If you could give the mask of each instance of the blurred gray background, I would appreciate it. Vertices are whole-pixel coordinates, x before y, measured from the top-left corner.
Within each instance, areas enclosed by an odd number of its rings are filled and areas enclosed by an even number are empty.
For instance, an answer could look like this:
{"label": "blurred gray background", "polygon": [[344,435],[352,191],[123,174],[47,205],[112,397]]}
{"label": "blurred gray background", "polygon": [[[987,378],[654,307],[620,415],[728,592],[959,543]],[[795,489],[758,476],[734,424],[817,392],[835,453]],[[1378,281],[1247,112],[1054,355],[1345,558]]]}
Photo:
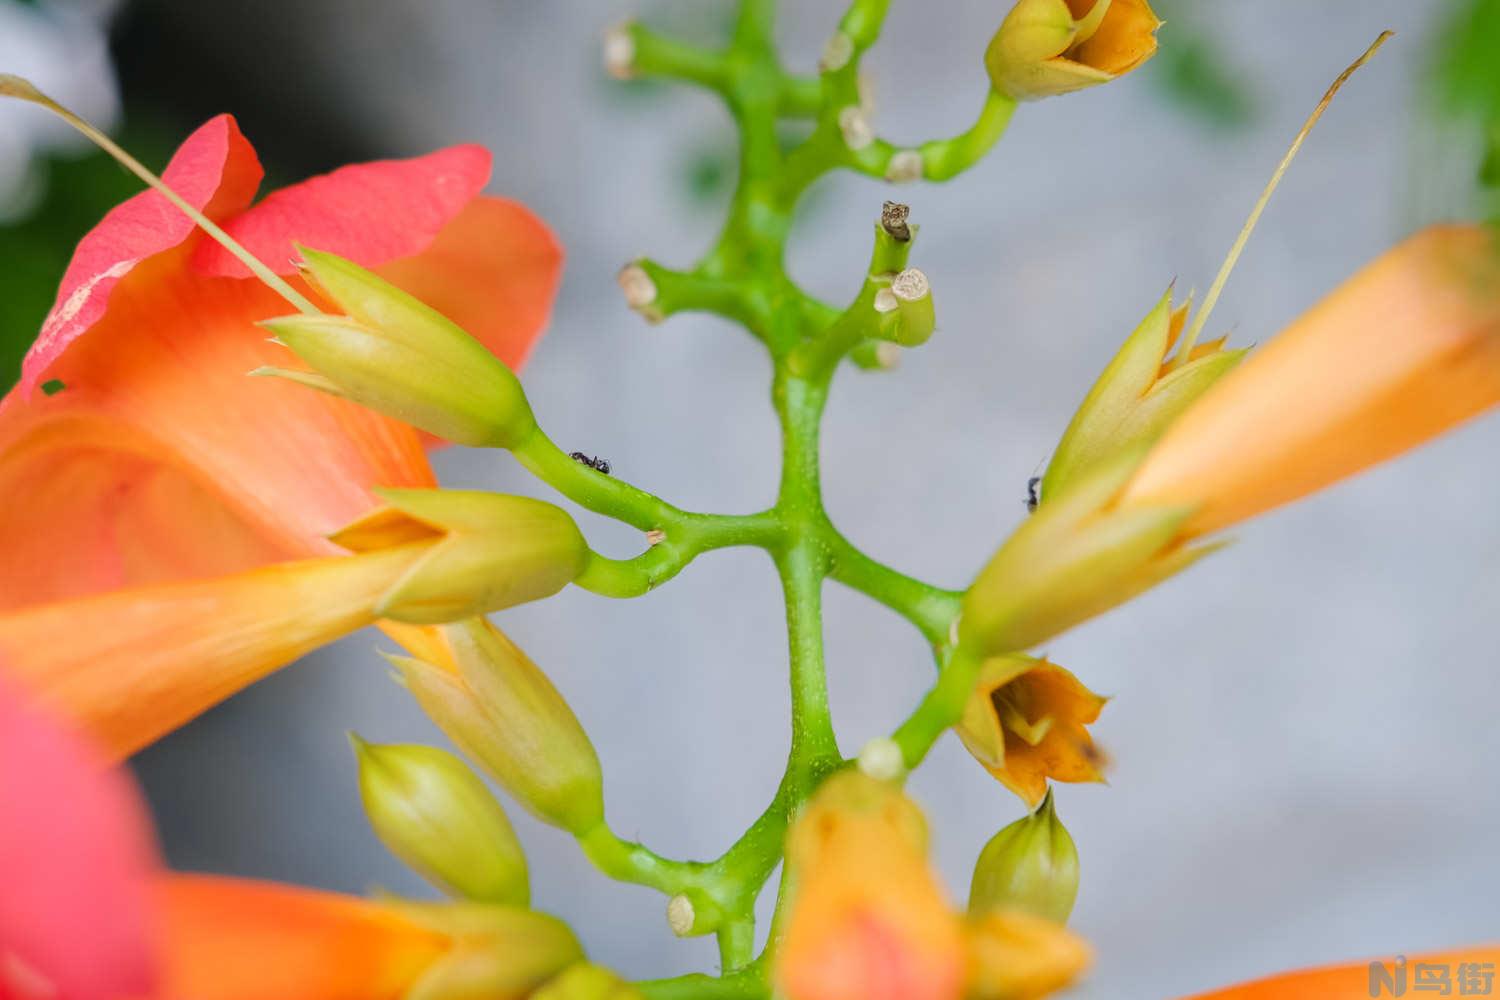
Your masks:
{"label": "blurred gray background", "polygon": [[[1478,941],[1500,933],[1495,633],[1500,604],[1500,421],[1491,420],[1242,531],[1240,544],[1152,594],[1053,643],[1048,654],[1113,699],[1095,733],[1117,762],[1109,786],[1062,787],[1057,803],[1082,852],[1085,880],[1074,925],[1097,945],[1098,963],[1081,997],[1164,998],[1295,965]],[[1162,34],[1204,32],[1252,103],[1238,128],[1184,116],[1145,72],[1111,86],[1025,108],[990,159],[952,184],[901,188],[923,230],[913,259],[935,283],[941,331],[892,374],[841,373],[825,425],[826,492],[835,521],[876,556],[937,582],[961,586],[1023,515],[1024,490],[1095,374],[1169,281],[1204,288],[1287,142],[1328,82],[1384,27],[1398,38],[1348,87],[1305,147],[1251,244],[1214,318],[1241,343],[1259,342],[1415,224],[1458,208],[1472,163],[1433,142],[1418,83],[1441,4],[1412,0],[1179,2]],[[757,345],[725,322],[689,316],[651,329],[623,308],[612,277],[638,253],[687,266],[713,237],[727,192],[728,121],[712,97],[669,87],[614,87],[598,69],[598,39],[606,25],[633,14],[709,37],[726,21],[725,4],[370,0],[228,4],[157,1],[133,36],[159,59],[212,63],[260,102],[243,120],[253,141],[272,130],[285,162],[298,163],[299,137],[333,137],[366,156],[408,154],[475,139],[497,152],[492,190],[531,204],[560,234],[570,257],[552,328],[524,377],[543,425],[562,445],[608,456],[617,474],[688,508],[750,511],[771,500],[778,467],[765,361]],[[774,574],[758,552],[713,553],[649,599],[619,604],[576,591],[499,619],[563,689],[601,751],[613,826],[671,855],[713,857],[757,815],[778,781],[788,736],[782,614]],[[260,685],[139,758],[173,864],[348,889],[425,890],[376,841],[361,816],[345,730],[379,741],[439,739],[373,654],[383,638],[359,635]],[[1006,3],[898,0],[875,56],[880,132],[901,142],[963,129],[983,97],[982,49]],[[714,967],[712,940],[674,941],[657,895],[596,877],[565,837],[517,816],[532,861],[536,903],[573,921],[595,958],[642,977]],[[919,637],[883,610],[830,584],[827,623],[832,692],[844,752],[892,728],[931,679],[931,665]],[[794,277],[834,302],[856,291],[885,186],[841,174],[817,187],[789,254]],[[1023,808],[947,738],[912,785],[933,816],[940,867],[961,896],[978,847]],[[545,495],[504,455],[450,450],[436,460],[444,483]],[[835,0],[788,1],[781,31],[790,65],[808,69],[843,7]],[[587,519],[589,535],[612,555],[629,552],[633,534]],[[190,88],[166,94],[196,110]]]}

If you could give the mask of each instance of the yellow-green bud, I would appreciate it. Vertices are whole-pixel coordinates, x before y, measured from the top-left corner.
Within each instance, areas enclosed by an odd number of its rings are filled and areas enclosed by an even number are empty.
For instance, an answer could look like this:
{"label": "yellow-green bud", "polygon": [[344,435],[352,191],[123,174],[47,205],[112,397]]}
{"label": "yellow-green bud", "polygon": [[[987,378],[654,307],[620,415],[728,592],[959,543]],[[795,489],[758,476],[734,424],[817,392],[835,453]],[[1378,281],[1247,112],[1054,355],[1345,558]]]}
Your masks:
{"label": "yellow-green bud", "polygon": [[1033,813],[1003,828],[985,845],[976,862],[969,895],[969,912],[976,917],[992,910],[1020,910],[1061,924],[1067,921],[1075,902],[1079,884],[1079,863],[1076,847],[1070,835],[1056,815],[1050,790],[1039,808]]}
{"label": "yellow-green bud", "polygon": [[449,441],[474,446],[511,447],[535,429],[535,421],[518,379],[488,348],[437,311],[369,271],[335,255],[302,248],[305,275],[348,315],[344,316],[296,315],[264,321],[264,325],[315,371],[317,378],[276,368],[260,369],[257,374],[286,376],[342,396]]}
{"label": "yellow-green bud", "polygon": [[1145,0],[1019,0],[1003,21],[987,48],[984,61],[994,90],[1016,100],[1033,100],[1067,93],[1110,81],[1149,60],[1156,50],[1155,32],[1160,23]]}
{"label": "yellow-green bud", "polygon": [[584,956],[572,931],[555,917],[518,907],[458,903],[454,904],[403,904],[398,909],[416,922],[451,937],[453,943],[449,951],[433,963],[407,991],[401,1000],[522,1000]]}
{"label": "yellow-green bud", "polygon": [[1178,530],[1191,514],[1191,508],[1157,505],[1138,505],[1116,510],[1111,505],[1142,456],[1131,450],[1103,463],[1058,498],[1050,499],[1020,525],[983,568],[965,596],[959,630],[960,643],[981,656],[1026,650],[1136,595],[1192,564],[1211,547],[1189,548],[1178,539]]}
{"label": "yellow-green bud", "polygon": [[388,657],[401,673],[402,681],[426,712],[452,740],[528,810],[542,820],[581,836],[603,820],[602,774],[595,750],[574,714],[543,672],[517,647],[486,621],[474,620],[446,627],[444,632],[459,674],[423,661],[404,657]]}
{"label": "yellow-green bud", "polygon": [[1152,445],[1190,404],[1244,359],[1245,350],[1224,350],[1217,341],[1189,349],[1195,356],[1168,363],[1167,358],[1186,318],[1186,309],[1173,311],[1170,288],[1125,342],[1081,403],[1049,462],[1040,493],[1044,504],[1065,493],[1081,476],[1115,454]]}
{"label": "yellow-green bud", "polygon": [[568,968],[531,995],[530,1000],[644,1000],[643,994],[609,970],[589,962],[580,962]]}
{"label": "yellow-green bud", "polygon": [[329,537],[338,545],[356,552],[375,551],[427,537],[443,538],[390,588],[376,607],[378,616],[416,624],[434,624],[454,621],[550,596],[578,577],[589,559],[589,547],[571,518],[559,508],[539,500],[477,491],[428,489],[376,489],[387,504]]}
{"label": "yellow-green bud", "polygon": [[525,856],[504,811],[481,780],[459,758],[438,748],[419,745],[372,745],[353,734],[349,735],[358,760],[360,790],[365,809],[376,834],[392,852],[434,884],[450,894],[484,902],[524,905],[529,901],[529,883]]}

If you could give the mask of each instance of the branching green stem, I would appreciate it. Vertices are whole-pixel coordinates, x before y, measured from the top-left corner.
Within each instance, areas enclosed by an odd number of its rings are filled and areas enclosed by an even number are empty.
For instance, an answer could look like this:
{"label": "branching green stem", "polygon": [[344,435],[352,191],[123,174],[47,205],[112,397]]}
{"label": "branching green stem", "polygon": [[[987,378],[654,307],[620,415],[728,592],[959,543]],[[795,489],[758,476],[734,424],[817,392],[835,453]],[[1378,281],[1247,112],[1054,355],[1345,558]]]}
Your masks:
{"label": "branching green stem", "polygon": [[[653,322],[684,311],[705,311],[735,320],[766,344],[775,366],[771,398],[781,427],[783,467],[773,508],[746,516],[691,513],[569,458],[539,430],[513,449],[521,464],[578,505],[647,531],[650,547],[631,560],[593,555],[576,583],[609,597],[637,597],[673,577],[703,552],[729,546],[762,547],[774,561],[786,603],[790,677],[790,747],[784,775],[764,812],[726,853],[711,862],[673,861],[618,837],[603,824],[578,839],[585,854],[605,875],[697,901],[692,933],[716,932],[721,956],[721,977],[694,975],[637,984],[654,1000],[763,998],[769,994],[766,972],[793,872],[785,872],[768,954],[753,957],[755,902],[782,857],[785,835],[799,807],[829,773],[844,766],[831,720],[823,651],[822,590],[830,579],[865,594],[909,620],[931,645],[940,668],[935,685],[894,736],[910,766],[918,764],[961,712],[979,665],[955,650],[950,638],[963,595],[919,581],[870,558],[835,529],[823,505],[819,466],[819,427],[835,371],[852,353],[871,368],[884,363],[872,346],[893,337],[890,305],[875,300],[907,264],[914,232],[899,224],[878,225],[870,264],[852,304],[842,310],[815,300],[794,284],[783,267],[786,242],[799,198],[821,175],[841,167],[881,178],[946,180],[976,163],[1001,136],[1016,105],[991,92],[972,127],[958,135],[905,149],[875,137],[860,102],[860,59],[880,35],[891,0],[852,0],[815,79],[790,75],[780,66],[774,44],[775,0],[741,0],[730,45],[721,51],[706,50],[665,38],[636,24],[626,27],[631,73],[686,80],[721,94],[740,132],[739,177],[723,231],[696,266],[678,271],[648,259],[637,260],[620,278],[631,305]],[[812,135],[786,152],[777,135],[784,118],[812,119]]]}

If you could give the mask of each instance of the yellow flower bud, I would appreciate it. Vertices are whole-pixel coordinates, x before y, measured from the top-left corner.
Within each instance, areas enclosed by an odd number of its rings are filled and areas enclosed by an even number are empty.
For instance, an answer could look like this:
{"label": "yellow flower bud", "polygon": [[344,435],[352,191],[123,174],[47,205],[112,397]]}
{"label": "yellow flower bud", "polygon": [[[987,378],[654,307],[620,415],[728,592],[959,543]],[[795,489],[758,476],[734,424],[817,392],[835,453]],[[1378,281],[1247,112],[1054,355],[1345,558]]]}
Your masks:
{"label": "yellow flower bud", "polygon": [[970,961],[970,977],[965,995],[971,1000],[1033,1000],[1050,995],[1069,986],[1090,964],[1091,954],[1087,944],[1060,924],[1026,913],[1014,911],[991,911],[983,916],[971,918],[964,932]]}
{"label": "yellow flower bud", "polygon": [[1017,100],[1033,100],[1065,93],[1108,82],[1146,62],[1156,51],[1155,32],[1161,23],[1145,0],[1019,0],[1003,21],[986,50],[985,64],[995,91]]}
{"label": "yellow flower bud", "polygon": [[306,276],[348,315],[292,315],[262,323],[314,370],[312,375],[275,368],[260,369],[255,373],[288,377],[344,397],[452,442],[474,446],[511,447],[535,429],[535,421],[517,377],[489,349],[437,311],[365,269],[341,257],[302,248]]}
{"label": "yellow flower bud", "polygon": [[1077,850],[1072,838],[1056,815],[1050,791],[1035,812],[1003,828],[985,846],[977,859],[971,882],[969,901],[969,914],[979,916],[995,910],[1015,909],[1061,924],[1065,923],[1073,908],[1079,885],[1079,864]]}
{"label": "yellow flower bud", "polygon": [[1046,501],[1004,543],[976,578],[964,600],[959,633],[961,643],[982,656],[1026,650],[1136,595],[1192,564],[1211,548],[1190,548],[1178,539],[1178,529],[1192,513],[1192,508],[1165,504],[1146,504],[1117,509],[1111,505],[1142,456],[1135,448],[1104,461],[1070,486],[1063,495]]}
{"label": "yellow flower bud", "polygon": [[551,981],[531,995],[530,1000],[643,1000],[643,995],[608,969],[588,962],[579,962],[565,970]]}
{"label": "yellow flower bud", "polygon": [[382,617],[417,624],[434,624],[454,621],[550,596],[580,575],[589,557],[589,548],[571,518],[559,508],[535,499],[464,490],[380,489],[376,492],[387,504],[329,537],[337,544],[354,552],[377,551],[424,538],[442,538],[384,596],[376,611]]}
{"label": "yellow flower bud", "polygon": [[518,907],[474,904],[396,904],[397,910],[417,922],[449,936],[453,942],[448,953],[433,963],[403,996],[402,1000],[520,1000],[584,957],[573,932],[555,917]]}
{"label": "yellow flower bud", "polygon": [[375,832],[391,851],[444,891],[479,901],[525,905],[529,899],[528,875],[523,851],[502,808],[482,782],[458,757],[437,748],[418,745],[371,745],[352,733],[350,738],[357,757],[362,801]]}
{"label": "yellow flower bud", "polygon": [[480,619],[445,627],[443,633],[451,663],[437,664],[407,657],[387,657],[399,669],[403,683],[438,726],[525,808],[542,820],[580,836],[599,824],[603,817],[602,776],[596,752],[573,712],[540,669],[489,622]]}
{"label": "yellow flower bud", "polygon": [[1096,721],[1107,699],[1092,693],[1069,672],[1043,659],[1010,654],[988,660],[982,666],[976,686],[955,729],[967,750],[996,778],[1034,809],[1046,794],[1048,779],[1067,782],[1102,782],[1103,756],[1095,747],[1086,727]]}
{"label": "yellow flower bud", "polygon": [[1224,350],[1222,339],[1189,347],[1189,356],[1168,359],[1167,354],[1178,341],[1187,317],[1188,306],[1173,310],[1169,288],[1128,339],[1085,397],[1050,459],[1040,494],[1043,504],[1059,496],[1086,473],[1117,453],[1151,447],[1189,405],[1243,360],[1246,350]]}

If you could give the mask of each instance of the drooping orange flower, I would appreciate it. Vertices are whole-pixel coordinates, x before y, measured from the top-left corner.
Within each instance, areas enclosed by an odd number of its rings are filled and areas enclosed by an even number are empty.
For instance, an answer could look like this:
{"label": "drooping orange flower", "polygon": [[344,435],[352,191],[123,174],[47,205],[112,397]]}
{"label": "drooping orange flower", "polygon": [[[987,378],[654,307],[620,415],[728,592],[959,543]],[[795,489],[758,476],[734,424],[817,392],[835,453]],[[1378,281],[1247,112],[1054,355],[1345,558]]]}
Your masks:
{"label": "drooping orange flower", "polygon": [[832,776],[805,809],[788,835],[787,860],[796,880],[783,943],[776,960],[777,987],[793,1000],[955,1000],[960,994],[966,969],[961,925],[927,860],[925,821],[916,807],[898,791],[855,770]]}
{"label": "drooping orange flower", "polygon": [[1426,996],[1488,996],[1497,990],[1497,972],[1500,968],[1500,944],[1409,956],[1388,956],[1371,960],[1334,965],[1281,974],[1193,996],[1186,1000],[1367,1000],[1371,997]]}
{"label": "drooping orange flower", "polygon": [[[251,369],[287,361],[256,323],[287,311],[285,303],[157,193],[148,191],[118,206],[81,242],[17,385],[0,407],[0,651],[43,699],[74,718],[102,724],[118,753],[133,750],[305,651],[369,620],[344,599],[375,582],[306,560],[338,552],[323,536],[375,507],[371,486],[429,486],[433,479],[417,432],[360,407],[276,380],[246,378]],[[562,257],[549,232],[524,207],[479,193],[489,173],[489,154],[465,145],[414,159],[351,166],[279,191],[251,205],[262,169],[232,118],[220,115],[188,137],[163,174],[167,184],[305,293],[293,263],[295,242],[317,246],[373,269],[451,317],[513,367],[523,362],[547,317]],[[341,580],[331,601],[288,599],[328,582],[330,572]],[[262,576],[265,567],[290,560],[301,566]]]}
{"label": "drooping orange flower", "polygon": [[1491,230],[1478,226],[1450,225],[1426,229],[1382,255],[1313,307],[1200,398],[1174,423],[1126,485],[1119,504],[1184,505],[1195,509],[1183,529],[1188,535],[1205,535],[1309,494],[1399,454],[1493,407],[1500,399],[1500,246]]}
{"label": "drooping orange flower", "polygon": [[786,857],[792,880],[786,931],[776,950],[773,977],[779,993],[795,1000],[1038,1000],[1070,984],[1089,963],[1089,948],[1059,923],[1011,910],[994,910],[968,918],[953,909],[928,859],[926,822],[914,803],[894,787],[853,769],[831,776],[802,810],[788,835]]}
{"label": "drooping orange flower", "polygon": [[1048,779],[1066,782],[1102,782],[1104,756],[1097,750],[1086,727],[1096,721],[1107,699],[1088,690],[1072,673],[1046,660],[1018,655],[993,658],[985,663],[956,732],[967,749],[995,777],[1034,809],[1046,795]]}

